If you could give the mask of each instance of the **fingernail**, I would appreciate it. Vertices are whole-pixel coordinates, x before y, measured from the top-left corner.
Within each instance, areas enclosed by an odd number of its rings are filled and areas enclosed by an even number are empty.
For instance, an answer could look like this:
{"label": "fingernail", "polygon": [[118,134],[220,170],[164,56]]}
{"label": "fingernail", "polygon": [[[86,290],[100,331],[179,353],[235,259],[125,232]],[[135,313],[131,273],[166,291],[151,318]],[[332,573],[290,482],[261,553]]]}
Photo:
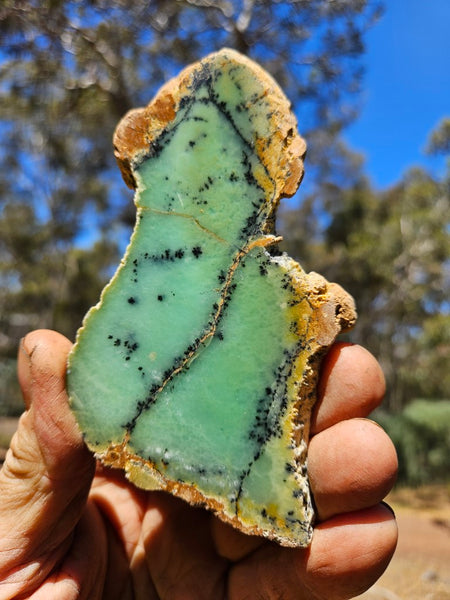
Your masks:
{"label": "fingernail", "polygon": [[25,343],[25,337],[23,337],[20,339],[19,346],[19,352],[23,353],[28,359],[29,357],[29,353],[26,348]]}
{"label": "fingernail", "polygon": [[27,335],[21,338],[19,347],[20,351],[24,353],[28,359],[32,359],[31,358],[35,351],[38,345],[38,344],[34,343],[30,349],[30,344],[32,335],[28,334]]}
{"label": "fingernail", "polygon": [[352,418],[355,420],[359,420],[371,423],[375,425],[379,428],[384,432],[386,433],[386,432],[383,426],[373,419],[369,417],[356,417]]}
{"label": "fingernail", "polygon": [[20,340],[18,352],[18,361],[17,370],[18,378],[21,389],[24,402],[26,408],[29,409],[31,404],[32,397],[31,393],[32,381],[32,356],[35,350],[35,346],[30,350],[27,343],[27,335]]}
{"label": "fingernail", "polygon": [[396,518],[396,515],[394,510],[393,509],[387,502],[383,501],[382,500],[381,504],[390,511],[392,515]]}

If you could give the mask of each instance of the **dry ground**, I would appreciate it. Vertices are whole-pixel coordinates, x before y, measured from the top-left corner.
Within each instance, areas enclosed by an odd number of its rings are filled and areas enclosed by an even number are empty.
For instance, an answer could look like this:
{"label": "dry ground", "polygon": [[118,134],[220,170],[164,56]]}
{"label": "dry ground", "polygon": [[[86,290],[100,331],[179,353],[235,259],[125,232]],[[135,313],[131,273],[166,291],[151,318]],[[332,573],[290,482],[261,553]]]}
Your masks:
{"label": "dry ground", "polygon": [[415,490],[405,489],[395,490],[388,499],[397,516],[399,531],[399,540],[397,549],[391,564],[375,586],[363,595],[358,596],[358,600],[450,600],[450,489],[443,486],[431,486]]}
{"label": "dry ground", "polygon": [[[450,487],[440,486],[431,486],[415,490],[398,488],[389,496],[388,501],[396,512],[399,529],[399,541],[397,550],[391,563],[381,579],[365,594],[358,596],[358,600],[450,600]],[[1,447],[5,447],[16,428],[17,420],[0,418],[0,463],[3,459],[5,452]]]}

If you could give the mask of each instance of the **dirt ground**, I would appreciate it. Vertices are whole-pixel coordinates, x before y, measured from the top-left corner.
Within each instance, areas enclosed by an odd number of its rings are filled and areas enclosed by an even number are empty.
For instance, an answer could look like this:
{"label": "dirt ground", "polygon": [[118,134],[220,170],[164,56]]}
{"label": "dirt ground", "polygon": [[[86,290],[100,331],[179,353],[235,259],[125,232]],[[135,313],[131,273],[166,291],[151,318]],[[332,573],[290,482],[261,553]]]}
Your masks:
{"label": "dirt ground", "polygon": [[396,512],[399,530],[399,540],[396,552],[387,570],[375,585],[365,594],[358,596],[358,600],[450,600],[450,489],[443,486],[429,486],[417,490],[401,489],[395,490],[387,500]]}
{"label": "dirt ground", "polygon": [[[358,600],[450,600],[450,487],[440,486],[431,486],[413,490],[400,488],[391,493],[387,500],[396,512],[399,530],[399,542],[395,555],[386,571],[376,584],[367,592],[357,597]],[[0,418],[0,465],[5,455],[5,447],[16,428],[17,420]]]}

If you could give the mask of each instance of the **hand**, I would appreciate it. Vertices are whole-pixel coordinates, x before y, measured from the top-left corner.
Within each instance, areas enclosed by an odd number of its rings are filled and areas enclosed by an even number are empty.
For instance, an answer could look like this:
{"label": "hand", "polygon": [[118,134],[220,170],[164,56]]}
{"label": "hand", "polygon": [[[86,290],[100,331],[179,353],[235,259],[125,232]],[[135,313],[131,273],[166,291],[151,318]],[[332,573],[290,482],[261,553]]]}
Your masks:
{"label": "hand", "polygon": [[20,347],[18,372],[26,406],[0,474],[0,599],[65,600],[147,600],[151,599],[218,600],[270,599],[327,600],[350,598],[368,588],[385,569],[393,553],[398,535],[393,514],[381,501],[394,482],[397,465],[395,451],[388,437],[375,423],[364,419],[382,399],[385,384],[379,367],[371,355],[358,346],[337,344],[330,350],[323,366],[309,452],[309,473],[319,519],[310,549],[287,549],[259,538],[242,535],[202,509],[194,508],[162,492],[144,492],[129,484],[120,472],[98,466],[86,448],[67,404],[65,388],[65,364],[70,342],[54,332],[40,331],[29,334]]}

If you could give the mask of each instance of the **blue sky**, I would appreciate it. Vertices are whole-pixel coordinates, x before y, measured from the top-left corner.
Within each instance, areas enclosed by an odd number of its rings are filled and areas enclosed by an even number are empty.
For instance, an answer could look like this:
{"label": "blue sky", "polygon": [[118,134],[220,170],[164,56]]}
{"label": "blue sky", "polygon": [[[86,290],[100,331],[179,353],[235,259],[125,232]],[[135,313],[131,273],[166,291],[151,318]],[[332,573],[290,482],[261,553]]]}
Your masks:
{"label": "blue sky", "polygon": [[366,49],[365,64],[367,70],[363,86],[362,107],[359,119],[346,131],[345,138],[352,148],[363,153],[366,158],[366,171],[376,188],[384,188],[397,182],[408,167],[419,164],[439,173],[443,167],[443,159],[428,158],[423,151],[429,133],[444,115],[450,116],[450,0],[385,0],[386,9],[382,19],[366,34]]}

